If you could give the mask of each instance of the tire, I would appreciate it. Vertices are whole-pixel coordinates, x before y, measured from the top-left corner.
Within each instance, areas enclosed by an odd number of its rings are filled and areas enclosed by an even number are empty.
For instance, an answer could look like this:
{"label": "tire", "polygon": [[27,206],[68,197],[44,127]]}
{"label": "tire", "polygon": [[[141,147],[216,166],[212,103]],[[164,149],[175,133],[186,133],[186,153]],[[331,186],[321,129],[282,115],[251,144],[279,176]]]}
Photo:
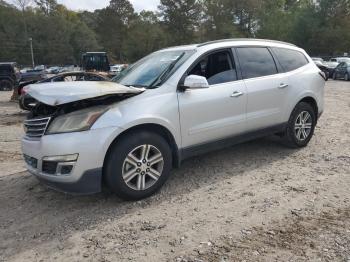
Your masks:
{"label": "tire", "polygon": [[344,77],[345,82],[346,81],[349,81],[349,74],[347,72]]}
{"label": "tire", "polygon": [[[291,115],[286,128],[284,135],[284,141],[287,146],[294,148],[299,148],[306,147],[312,138],[314,133],[315,126],[317,121],[316,114],[313,107],[309,104],[304,102],[300,102],[294,109]],[[303,117],[305,120],[307,116],[309,116],[307,120],[304,124],[300,121]],[[304,129],[305,133],[302,131]]]}
{"label": "tire", "polygon": [[332,78],[333,80],[337,80],[337,76],[336,72],[334,72]]}
{"label": "tire", "polygon": [[[172,165],[172,153],[170,147],[165,139],[160,135],[146,131],[133,132],[121,137],[117,142],[112,145],[107,155],[104,167],[104,172],[103,177],[107,185],[116,195],[125,200],[137,200],[149,197],[159,190],[169,177]],[[144,149],[148,152],[148,157],[140,157]],[[143,158],[147,161],[145,163],[141,162]],[[151,160],[155,158],[157,160]],[[152,162],[156,163],[152,165]]]}
{"label": "tire", "polygon": [[2,80],[0,80],[0,91],[10,91],[12,90],[14,86],[12,82],[10,80],[4,79]]}

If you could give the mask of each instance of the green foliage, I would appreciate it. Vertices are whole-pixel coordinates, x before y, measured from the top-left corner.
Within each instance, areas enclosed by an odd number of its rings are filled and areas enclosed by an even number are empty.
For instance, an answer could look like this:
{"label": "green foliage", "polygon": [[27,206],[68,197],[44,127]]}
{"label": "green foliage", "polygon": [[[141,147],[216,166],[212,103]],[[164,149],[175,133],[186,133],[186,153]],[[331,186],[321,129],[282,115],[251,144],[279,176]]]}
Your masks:
{"label": "green foliage", "polygon": [[127,59],[124,56],[123,50],[123,46],[125,41],[128,36],[128,30],[131,22],[135,16],[134,10],[131,4],[128,0],[111,0],[110,5],[106,8],[99,11],[97,18],[97,24],[96,31],[99,40],[102,44],[104,48],[108,50],[113,60],[123,61]]}
{"label": "green foliage", "polygon": [[161,0],[159,6],[160,14],[162,18],[162,21],[165,26],[166,30],[170,37],[168,39],[169,43],[174,45],[187,44],[192,43],[196,39],[195,34],[198,28],[200,22],[201,14],[201,6],[198,0]]}
{"label": "green foliage", "polygon": [[36,64],[79,64],[82,53],[88,51],[107,51],[112,62],[133,62],[151,52],[167,46],[193,43],[226,38],[245,37],[254,37],[281,40],[294,43],[303,48],[313,55],[338,55],[349,51],[350,41],[350,0],[240,0],[161,0],[157,12],[144,11],[140,13],[136,13],[129,0],[111,0],[107,7],[93,12],[75,12],[67,9],[53,0],[35,0],[36,6],[18,9],[12,5],[0,0],[0,61],[15,61],[21,64],[31,64],[29,37],[32,37]]}
{"label": "green foliage", "polygon": [[160,49],[167,46],[168,43],[164,27],[162,27],[158,18],[153,12],[146,11],[142,11],[132,22],[129,27],[128,33],[128,37],[124,43],[123,50],[128,61],[135,61],[152,52]]}
{"label": "green foliage", "polygon": [[[20,64],[29,65],[31,64],[29,37],[33,38],[33,47],[36,64],[80,64],[80,53],[94,49],[100,49],[96,38],[96,34],[81,21],[76,13],[68,10],[65,7],[58,5],[48,13],[41,10],[33,9],[28,9],[23,13],[12,7],[0,5],[0,61],[15,61]],[[25,17],[27,34],[25,32],[25,27],[22,17]]]}

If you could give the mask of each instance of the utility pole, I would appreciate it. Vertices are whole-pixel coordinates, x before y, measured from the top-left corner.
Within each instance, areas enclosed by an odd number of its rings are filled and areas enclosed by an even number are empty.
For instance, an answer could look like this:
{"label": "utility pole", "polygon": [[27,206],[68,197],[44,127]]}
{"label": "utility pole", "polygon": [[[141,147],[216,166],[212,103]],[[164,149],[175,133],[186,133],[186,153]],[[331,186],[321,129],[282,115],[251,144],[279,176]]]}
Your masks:
{"label": "utility pole", "polygon": [[31,54],[32,62],[32,66],[34,70],[35,65],[34,60],[34,56],[33,49],[32,38],[29,38],[30,44]]}

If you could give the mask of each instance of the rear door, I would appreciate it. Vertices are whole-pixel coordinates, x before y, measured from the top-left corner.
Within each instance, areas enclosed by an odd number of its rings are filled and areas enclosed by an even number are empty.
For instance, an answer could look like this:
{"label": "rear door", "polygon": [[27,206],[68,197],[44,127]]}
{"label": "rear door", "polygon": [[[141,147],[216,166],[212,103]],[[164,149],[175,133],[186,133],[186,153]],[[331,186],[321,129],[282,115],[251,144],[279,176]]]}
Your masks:
{"label": "rear door", "polygon": [[269,127],[282,123],[283,107],[289,82],[288,77],[281,73],[276,62],[273,57],[271,52],[267,47],[253,46],[248,46],[246,47],[237,47],[236,50],[242,74],[247,90],[248,97],[247,106],[247,131],[252,131]]}

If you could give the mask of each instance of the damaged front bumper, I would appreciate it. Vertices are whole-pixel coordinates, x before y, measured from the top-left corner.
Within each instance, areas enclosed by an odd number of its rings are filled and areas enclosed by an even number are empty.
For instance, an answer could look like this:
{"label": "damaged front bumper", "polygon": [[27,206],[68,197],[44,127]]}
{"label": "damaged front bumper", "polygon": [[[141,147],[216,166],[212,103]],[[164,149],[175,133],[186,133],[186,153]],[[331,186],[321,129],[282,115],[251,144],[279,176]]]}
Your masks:
{"label": "damaged front bumper", "polygon": [[114,127],[100,129],[92,129],[88,131],[72,133],[68,133],[52,135],[45,135],[37,139],[25,137],[22,140],[22,150],[27,166],[28,171],[48,186],[59,191],[72,194],[91,194],[101,192],[102,176],[102,169],[105,156],[109,146],[121,130]]}

